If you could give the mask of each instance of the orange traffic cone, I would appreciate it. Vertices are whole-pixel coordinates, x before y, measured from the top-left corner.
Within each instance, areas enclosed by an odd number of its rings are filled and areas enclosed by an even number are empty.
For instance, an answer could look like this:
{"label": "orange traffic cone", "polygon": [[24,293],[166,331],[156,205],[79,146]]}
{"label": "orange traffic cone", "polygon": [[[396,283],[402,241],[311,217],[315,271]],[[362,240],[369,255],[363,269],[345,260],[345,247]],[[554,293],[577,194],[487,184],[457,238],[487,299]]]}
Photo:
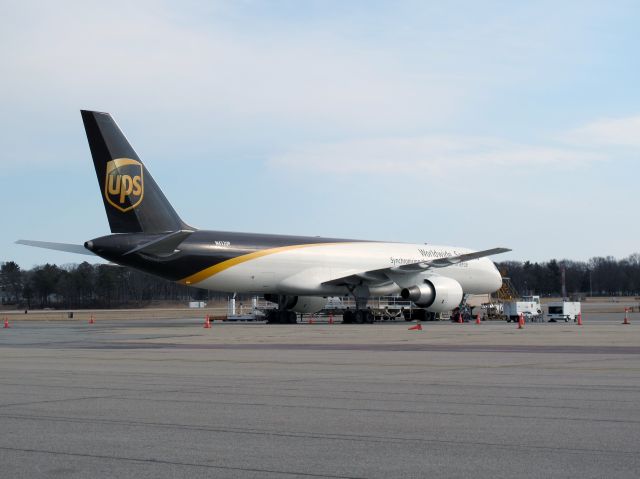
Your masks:
{"label": "orange traffic cone", "polygon": [[92,314],[90,317],[89,324],[93,324],[95,323],[94,318],[94,317]]}
{"label": "orange traffic cone", "polygon": [[10,328],[9,321],[8,323],[8,319],[5,315],[4,320],[4,329],[6,329]]}
{"label": "orange traffic cone", "polygon": [[422,331],[422,327],[420,323],[417,323],[416,325],[409,328],[408,329],[408,330],[412,331],[410,330]]}
{"label": "orange traffic cone", "polygon": [[627,324],[631,324],[630,323],[628,315],[628,310],[629,309],[625,308],[625,315],[624,320],[622,324],[629,325]]}
{"label": "orange traffic cone", "polygon": [[204,327],[205,329],[209,329],[211,328],[211,324],[209,315],[206,315],[205,320]]}
{"label": "orange traffic cone", "polygon": [[309,321],[308,319],[308,324],[314,324],[314,321],[313,316],[310,316]]}
{"label": "orange traffic cone", "polygon": [[524,329],[524,326],[525,322],[523,314],[521,313],[519,316],[518,325],[518,329]]}
{"label": "orange traffic cone", "polygon": [[334,324],[333,314],[330,314],[329,317],[328,324]]}
{"label": "orange traffic cone", "polygon": [[463,318],[462,313],[458,313],[458,323],[461,324],[463,323]]}
{"label": "orange traffic cone", "polygon": [[577,317],[577,324],[578,326],[582,326],[582,316],[580,312]]}
{"label": "orange traffic cone", "polygon": [[476,324],[479,325],[481,324],[481,319],[480,314],[477,314],[476,319]]}

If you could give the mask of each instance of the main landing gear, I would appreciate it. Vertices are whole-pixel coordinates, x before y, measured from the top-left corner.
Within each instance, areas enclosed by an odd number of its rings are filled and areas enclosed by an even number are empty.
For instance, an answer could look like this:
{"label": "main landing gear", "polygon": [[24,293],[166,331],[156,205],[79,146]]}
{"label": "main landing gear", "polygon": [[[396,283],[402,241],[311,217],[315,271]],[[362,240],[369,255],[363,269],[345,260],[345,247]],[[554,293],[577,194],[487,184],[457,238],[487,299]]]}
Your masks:
{"label": "main landing gear", "polygon": [[370,310],[366,309],[359,309],[354,311],[347,309],[343,314],[343,324],[363,324],[365,323],[370,324],[374,324],[374,315]]}
{"label": "main landing gear", "polygon": [[368,299],[370,295],[369,289],[367,285],[361,284],[349,288],[350,294],[354,297],[356,305],[356,309],[354,310],[347,309],[343,314],[343,324],[373,324],[375,318],[372,311],[366,307]]}
{"label": "main landing gear", "polygon": [[299,297],[295,296],[277,295],[268,294],[264,296],[267,301],[273,302],[278,304],[277,309],[268,310],[266,313],[266,318],[267,324],[297,324],[297,316],[296,312],[291,310],[296,304]]}
{"label": "main landing gear", "polygon": [[285,310],[274,309],[266,311],[266,320],[267,324],[297,324],[297,314],[293,311]]}

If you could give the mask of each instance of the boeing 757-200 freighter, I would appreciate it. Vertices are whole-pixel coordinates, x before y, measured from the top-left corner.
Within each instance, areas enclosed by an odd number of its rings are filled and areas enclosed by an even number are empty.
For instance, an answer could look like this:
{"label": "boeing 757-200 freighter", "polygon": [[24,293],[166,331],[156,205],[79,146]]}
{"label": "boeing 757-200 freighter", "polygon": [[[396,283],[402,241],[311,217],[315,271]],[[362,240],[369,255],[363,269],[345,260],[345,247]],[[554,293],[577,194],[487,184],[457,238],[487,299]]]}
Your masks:
{"label": "boeing 757-200 freighter", "polygon": [[466,294],[486,294],[498,290],[502,284],[501,275],[487,256],[508,251],[505,247],[476,251],[458,247],[328,238],[240,233],[196,229],[183,222],[166,198],[111,116],[107,112],[81,111],[82,116],[107,216],[112,234],[87,241],[82,245],[21,240],[17,243],[71,252],[96,255],[114,263],[130,267],[180,283],[219,292],[261,294],[278,305],[267,317],[270,323],[296,322],[296,312],[315,312],[323,307],[328,296],[354,296],[356,308],[344,314],[344,323],[373,322],[373,316],[366,307],[369,296],[399,295],[429,312],[446,312],[458,306]]}

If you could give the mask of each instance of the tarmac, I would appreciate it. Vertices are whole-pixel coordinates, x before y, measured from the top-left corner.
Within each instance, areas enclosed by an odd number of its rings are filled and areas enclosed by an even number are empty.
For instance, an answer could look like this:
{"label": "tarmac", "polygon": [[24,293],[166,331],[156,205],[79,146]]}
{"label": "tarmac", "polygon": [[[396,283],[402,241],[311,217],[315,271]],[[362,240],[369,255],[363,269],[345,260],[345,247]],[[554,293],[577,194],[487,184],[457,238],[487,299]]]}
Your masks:
{"label": "tarmac", "polygon": [[592,314],[581,327],[573,323],[527,323],[521,331],[512,323],[423,323],[423,331],[409,331],[407,322],[368,325],[316,324],[280,325],[215,323],[205,330],[200,319],[72,321],[13,321],[9,329],[0,329],[0,478],[172,477],[261,478],[317,477],[338,478],[441,477],[507,478],[522,477],[638,478],[640,472],[640,314],[631,314],[631,325],[622,325],[621,314]]}

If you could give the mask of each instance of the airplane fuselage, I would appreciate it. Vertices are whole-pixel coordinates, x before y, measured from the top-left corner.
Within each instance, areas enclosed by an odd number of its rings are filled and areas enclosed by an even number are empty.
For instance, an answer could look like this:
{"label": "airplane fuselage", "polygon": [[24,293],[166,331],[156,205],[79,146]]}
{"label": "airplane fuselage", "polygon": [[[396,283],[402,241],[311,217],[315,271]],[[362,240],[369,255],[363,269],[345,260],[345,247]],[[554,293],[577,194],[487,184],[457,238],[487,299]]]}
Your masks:
{"label": "airplane fuselage", "polygon": [[[164,256],[126,253],[154,239],[154,235],[131,233],[110,235],[87,242],[88,249],[112,262],[133,267],[185,284],[215,291],[262,294],[318,295],[341,295],[347,292],[343,286],[327,284],[333,280],[365,271],[379,270],[472,252],[466,248],[425,244],[414,244],[296,236],[287,236],[196,230],[171,253]],[[497,290],[503,282],[492,261],[486,257],[437,269],[436,274],[447,276],[459,282],[466,294],[479,294]],[[412,284],[414,275],[403,273],[395,276],[389,284],[371,287],[371,294],[398,294],[401,288]]]}

